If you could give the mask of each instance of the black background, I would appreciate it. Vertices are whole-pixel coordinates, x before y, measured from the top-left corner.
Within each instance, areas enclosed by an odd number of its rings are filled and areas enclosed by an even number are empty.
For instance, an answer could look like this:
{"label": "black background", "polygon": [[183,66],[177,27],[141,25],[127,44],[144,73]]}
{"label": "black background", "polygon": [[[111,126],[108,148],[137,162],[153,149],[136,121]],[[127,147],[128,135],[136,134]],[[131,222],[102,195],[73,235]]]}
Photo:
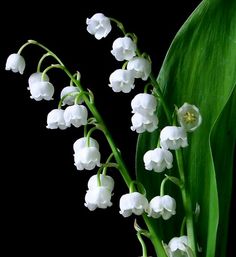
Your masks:
{"label": "black background", "polygon": [[[26,60],[26,69],[23,75],[4,71],[6,60],[9,54],[17,51],[19,47],[29,39],[34,39],[44,44],[57,54],[72,72],[80,70],[82,84],[93,91],[97,107],[103,116],[115,139],[132,174],[134,175],[134,152],[137,135],[130,130],[130,101],[137,92],[138,88],[129,94],[116,94],[107,86],[109,74],[121,66],[110,53],[112,41],[120,34],[116,27],[107,38],[98,41],[86,31],[85,19],[98,12],[102,12],[123,22],[127,30],[136,33],[139,39],[139,47],[151,55],[155,74],[157,74],[172,39],[182,24],[200,2],[196,0],[192,1],[148,1],[137,3],[130,1],[110,1],[108,5],[101,1],[64,1],[60,3],[55,2],[6,3],[4,8],[1,8],[1,46],[0,50],[1,94],[1,126],[3,130],[1,143],[3,154],[1,173],[2,219],[2,241],[7,254],[2,256],[10,256],[16,253],[28,256],[42,255],[87,256],[112,256],[133,257],[141,255],[140,246],[136,239],[132,218],[123,218],[119,213],[119,196],[128,191],[116,170],[112,175],[116,182],[112,208],[90,212],[84,206],[84,197],[89,177],[96,171],[77,171],[73,163],[73,152],[72,145],[74,141],[82,136],[83,130],[71,128],[64,131],[46,129],[46,116],[49,111],[57,106],[60,90],[69,83],[67,78],[57,70],[49,72],[50,78],[56,89],[55,101],[45,101],[37,102],[30,99],[27,89],[27,80],[30,74],[35,72],[37,63],[43,52],[35,46],[29,46],[22,53]],[[100,133],[93,134],[99,139],[104,160],[108,154],[108,148]],[[229,256],[233,256],[233,238],[229,236]],[[236,214],[232,207],[231,218]],[[233,222],[232,220],[230,226],[231,232]],[[128,2],[131,7],[127,7]]]}

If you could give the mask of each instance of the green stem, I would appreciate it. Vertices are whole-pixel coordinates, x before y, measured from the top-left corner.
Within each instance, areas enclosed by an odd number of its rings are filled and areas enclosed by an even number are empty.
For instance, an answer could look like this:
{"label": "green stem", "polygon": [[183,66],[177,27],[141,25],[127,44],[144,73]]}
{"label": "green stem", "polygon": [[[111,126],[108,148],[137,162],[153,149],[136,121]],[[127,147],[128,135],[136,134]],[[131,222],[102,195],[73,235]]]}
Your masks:
{"label": "green stem", "polygon": [[43,60],[47,57],[51,55],[48,53],[47,53],[43,55],[40,59],[37,66],[37,72],[40,72],[41,67]]}
{"label": "green stem", "polygon": [[158,234],[158,232],[151,223],[149,218],[148,218],[146,214],[142,215],[145,222],[148,228],[150,235],[149,237],[154,247],[156,254],[157,257],[167,257],[167,255],[163,246],[160,238]]}
{"label": "green stem", "polygon": [[162,105],[166,116],[169,124],[172,124],[172,120],[169,109],[168,108],[164,99],[164,97],[161,89],[153,74],[151,72],[150,76],[149,76],[152,83],[158,95],[160,101]]}
{"label": "green stem", "polygon": [[42,79],[45,80],[45,75],[49,70],[57,68],[58,69],[63,69],[63,66],[60,64],[53,64],[49,66],[42,72]]}
{"label": "green stem", "polygon": [[144,241],[141,235],[141,233],[137,232],[137,237],[141,245],[142,249],[142,257],[148,257],[147,254],[147,249]]}
{"label": "green stem", "polygon": [[34,40],[28,40],[28,42],[20,48],[18,52],[21,50],[22,51],[21,49],[27,45],[32,44],[37,45],[42,48],[47,52],[53,57],[57,60],[60,65],[64,66],[60,59],[56,56],[58,55],[56,55],[46,47],[38,42]]}
{"label": "green stem", "polygon": [[21,54],[22,50],[27,46],[31,44],[31,42],[27,41],[29,42],[27,42],[21,46],[17,53],[20,54]]}
{"label": "green stem", "polygon": [[[106,164],[110,162],[114,155],[113,152],[112,152],[107,159],[105,163],[106,163]],[[103,170],[103,174],[106,175],[107,169],[109,167],[105,166]]]}
{"label": "green stem", "polygon": [[194,254],[195,257],[196,255],[196,250],[195,239],[194,228],[193,215],[191,199],[190,195],[187,188],[185,179],[184,170],[183,156],[182,149],[179,149],[175,151],[176,155],[176,157],[179,173],[180,178],[183,183],[183,185],[181,188],[181,192],[182,196],[183,204],[185,211],[186,222],[187,234],[188,238],[189,246],[192,250]]}
{"label": "green stem", "polygon": [[[116,146],[111,135],[106,126],[102,118],[94,104],[93,102],[92,104],[87,96],[88,95],[84,95],[84,100],[87,106],[99,124],[102,124],[103,130],[102,130],[114,155],[114,157],[119,167],[120,172],[128,188],[132,180],[130,176],[122,158],[120,152]],[[83,91],[80,81],[76,80],[70,72],[64,67],[63,69],[65,72],[79,89],[82,91]]]}
{"label": "green stem", "polygon": [[119,21],[111,17],[108,18],[113,22],[116,23],[117,26],[121,31],[125,36],[126,34],[126,32],[124,27],[123,24]]}
{"label": "green stem", "polygon": [[164,190],[165,182],[170,178],[167,177],[163,179],[161,183],[160,190],[160,196],[164,196]]}

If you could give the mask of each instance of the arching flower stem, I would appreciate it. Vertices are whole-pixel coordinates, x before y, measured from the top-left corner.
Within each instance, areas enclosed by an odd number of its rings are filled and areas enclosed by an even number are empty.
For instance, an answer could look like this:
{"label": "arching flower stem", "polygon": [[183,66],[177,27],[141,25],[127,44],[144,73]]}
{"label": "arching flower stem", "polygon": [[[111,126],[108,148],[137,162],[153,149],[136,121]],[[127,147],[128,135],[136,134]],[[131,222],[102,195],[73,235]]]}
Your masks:
{"label": "arching flower stem", "polygon": [[145,243],[140,232],[137,232],[137,237],[141,245],[142,249],[142,257],[148,257],[147,252],[146,244]]}
{"label": "arching flower stem", "polygon": [[43,55],[40,59],[37,66],[37,72],[40,72],[41,66],[43,61],[46,57],[51,56],[49,53],[47,53]]}

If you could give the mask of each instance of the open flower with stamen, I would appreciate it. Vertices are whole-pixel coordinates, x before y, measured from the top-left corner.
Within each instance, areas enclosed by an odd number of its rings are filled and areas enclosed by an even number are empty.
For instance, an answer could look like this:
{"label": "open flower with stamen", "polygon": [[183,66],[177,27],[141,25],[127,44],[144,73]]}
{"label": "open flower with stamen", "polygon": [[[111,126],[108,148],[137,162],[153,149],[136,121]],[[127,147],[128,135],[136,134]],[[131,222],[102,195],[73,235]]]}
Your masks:
{"label": "open flower with stamen", "polygon": [[184,128],[175,126],[165,126],[160,133],[160,143],[161,147],[165,149],[176,150],[180,148],[181,147],[188,147],[187,134]]}
{"label": "open flower with stamen", "polygon": [[21,55],[17,53],[14,53],[10,55],[7,59],[6,63],[5,70],[11,70],[15,73],[20,72],[18,73],[23,74],[25,67],[26,63],[25,65],[25,61],[23,57],[22,55],[21,57]]}
{"label": "open flower with stamen", "polygon": [[117,69],[110,75],[109,80],[110,82],[109,87],[111,87],[114,92],[119,92],[128,93],[135,87],[134,83],[134,79],[133,72],[131,71],[121,69]]}
{"label": "open flower with stamen", "polygon": [[143,115],[153,115],[156,110],[157,105],[157,101],[155,97],[153,95],[145,93],[139,93],[132,99],[131,104],[132,109],[132,113],[136,113],[137,112]]}
{"label": "open flower with stamen", "polygon": [[[73,105],[76,97],[79,93],[79,88],[74,86],[66,86],[68,87],[64,87],[61,92],[60,97],[61,99],[64,98],[62,102],[62,105]],[[83,100],[82,98],[76,103],[80,104],[84,101]]]}
{"label": "open flower with stamen", "polygon": [[168,195],[163,195],[165,196],[157,196],[152,199],[149,204],[147,211],[149,217],[158,218],[162,216],[162,217],[164,220],[168,220],[171,216],[176,214],[176,200]]}
{"label": "open flower with stamen", "polygon": [[87,18],[86,21],[87,26],[87,30],[90,34],[94,35],[96,39],[100,40],[101,38],[105,38],[110,32],[112,28],[111,25],[110,19],[103,14],[101,13],[95,13],[91,18]]}
{"label": "open flower with stamen", "polygon": [[131,60],[136,54],[135,52],[137,47],[130,37],[124,36],[126,37],[120,37],[116,39],[113,43],[111,52],[112,54],[118,61]]}
{"label": "open flower with stamen", "polygon": [[178,109],[177,114],[177,116],[179,124],[188,132],[192,132],[193,131],[199,127],[202,121],[202,118],[198,108],[194,105],[188,104],[189,103],[185,103]]}
{"label": "open flower with stamen", "polygon": [[66,126],[70,127],[72,125],[78,128],[79,127],[83,125],[86,125],[87,123],[88,112],[86,107],[82,105],[80,105],[74,104],[76,105],[69,106],[65,109],[64,113],[64,117],[66,125]]}
{"label": "open flower with stamen", "polygon": [[147,80],[151,72],[151,62],[146,59],[142,57],[135,57],[130,60],[129,61],[127,65],[127,70],[130,70],[134,72],[134,77],[136,78],[140,78],[145,81]]}
{"label": "open flower with stamen", "polygon": [[47,126],[45,126],[49,129],[55,129],[59,128],[59,129],[63,130],[67,128],[64,118],[64,110],[60,109],[54,109],[48,113],[47,118]]}
{"label": "open flower with stamen", "polygon": [[156,128],[157,130],[158,124],[158,119],[156,115],[143,115],[139,113],[135,113],[131,118],[132,125],[131,128],[132,131],[136,131],[138,133],[142,133],[146,131],[151,132],[153,132]]}
{"label": "open flower with stamen", "polygon": [[88,190],[85,196],[85,205],[90,211],[94,211],[97,208],[105,209],[108,207],[112,206],[111,198],[112,194],[110,190],[106,187],[102,186],[98,186]]}
{"label": "open flower with stamen", "polygon": [[[114,188],[114,181],[112,177],[107,175],[101,174],[100,173],[99,178],[101,183],[101,187],[102,186],[107,188],[112,192]],[[88,189],[93,189],[99,186],[98,181],[98,175],[96,175],[98,174],[94,175],[89,179],[88,184]]]}
{"label": "open flower with stamen", "polygon": [[136,215],[142,215],[144,211],[148,208],[148,201],[146,197],[142,194],[138,192],[133,192],[123,195],[120,199],[120,204],[119,202],[120,208],[120,215],[121,213],[124,217],[128,217],[132,215],[133,212]]}
{"label": "open flower with stamen", "polygon": [[172,168],[173,156],[171,152],[165,149],[163,149],[159,147],[155,148],[157,149],[147,151],[144,155],[143,159],[144,161],[146,171],[147,170],[153,170],[156,172],[161,172],[165,170],[166,168],[168,169]]}

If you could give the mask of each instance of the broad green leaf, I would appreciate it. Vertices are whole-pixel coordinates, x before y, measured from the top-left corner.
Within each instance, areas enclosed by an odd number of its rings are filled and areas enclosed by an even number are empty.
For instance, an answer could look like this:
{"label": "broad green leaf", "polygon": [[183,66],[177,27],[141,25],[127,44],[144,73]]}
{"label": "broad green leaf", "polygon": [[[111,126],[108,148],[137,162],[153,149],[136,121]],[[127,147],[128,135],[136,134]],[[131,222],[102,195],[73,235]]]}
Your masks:
{"label": "broad green leaf", "polygon": [[[195,228],[198,245],[202,248],[202,252],[197,255],[207,257],[226,257],[225,253],[227,241],[227,229],[232,181],[232,173],[233,153],[235,145],[235,130],[234,126],[236,117],[235,99],[236,71],[236,0],[204,0],[188,19],[179,31],[174,39],[166,56],[158,77],[158,81],[163,91],[169,110],[174,111],[174,105],[180,106],[185,102],[199,106],[203,119],[202,125],[194,132],[189,134],[189,147],[184,149],[185,172],[187,186],[190,190],[193,206],[198,202],[201,210]],[[139,136],[137,145],[136,164],[137,177],[145,185],[149,199],[155,195],[159,194],[159,187],[164,175],[144,170],[143,155],[147,150],[155,148],[159,135],[159,131],[152,133],[145,133]],[[173,236],[178,236],[183,214],[180,194],[174,184],[166,188],[166,193],[174,196],[177,200],[177,214],[168,221],[164,221],[150,219],[150,222],[160,236],[166,244]],[[160,121],[160,129],[168,123],[161,107],[157,110]],[[178,176],[176,164],[171,171],[166,171],[167,175]]]}

